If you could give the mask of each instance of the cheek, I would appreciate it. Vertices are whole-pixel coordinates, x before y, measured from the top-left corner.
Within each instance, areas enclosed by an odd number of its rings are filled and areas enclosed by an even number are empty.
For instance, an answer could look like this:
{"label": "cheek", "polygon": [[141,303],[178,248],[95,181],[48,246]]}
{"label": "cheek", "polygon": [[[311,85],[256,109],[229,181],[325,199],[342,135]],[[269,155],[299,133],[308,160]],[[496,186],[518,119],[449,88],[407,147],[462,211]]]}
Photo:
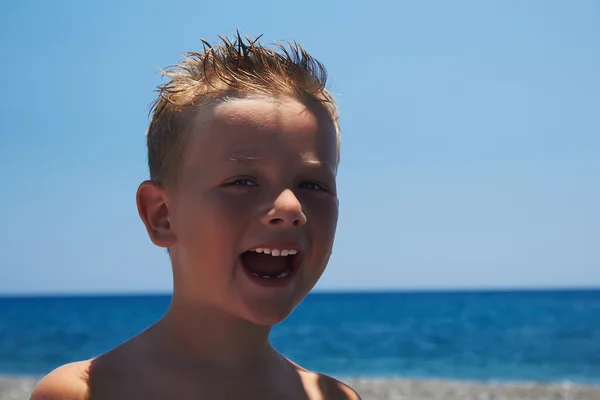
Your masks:
{"label": "cheek", "polygon": [[324,199],[314,199],[306,201],[307,217],[309,224],[314,227],[313,234],[317,240],[315,245],[322,244],[331,247],[333,242],[336,230],[338,218],[338,203],[336,198],[331,197]]}
{"label": "cheek", "polygon": [[215,193],[206,197],[205,202],[205,208],[208,218],[215,221],[220,224],[227,224],[240,227],[245,225],[249,220],[254,209],[253,196],[247,196],[224,193]]}
{"label": "cheek", "polygon": [[336,197],[323,195],[306,195],[302,200],[303,205],[311,215],[313,214],[323,220],[324,223],[333,223],[337,222],[338,208],[338,201]]}
{"label": "cheek", "polygon": [[312,251],[310,265],[309,273],[305,276],[307,288],[312,289],[325,270],[331,255],[337,226],[338,216],[338,206],[337,199],[332,198],[331,201],[322,202],[311,209],[310,213],[307,217],[308,223],[311,227],[309,230],[312,237]]}
{"label": "cheek", "polygon": [[178,242],[186,248],[187,252],[213,258],[236,243],[244,229],[247,219],[248,205],[244,206],[239,200],[230,196],[220,196],[210,193],[200,197],[187,199],[180,209],[177,218],[178,223],[177,230]]}

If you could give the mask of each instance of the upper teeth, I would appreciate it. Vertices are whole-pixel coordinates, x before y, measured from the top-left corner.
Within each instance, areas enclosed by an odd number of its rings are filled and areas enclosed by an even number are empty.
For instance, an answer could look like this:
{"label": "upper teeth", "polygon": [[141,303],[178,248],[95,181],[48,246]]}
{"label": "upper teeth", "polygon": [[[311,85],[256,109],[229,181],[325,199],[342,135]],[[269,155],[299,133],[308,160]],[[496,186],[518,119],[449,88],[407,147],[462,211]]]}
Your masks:
{"label": "upper teeth", "polygon": [[285,256],[298,254],[296,249],[279,249],[261,248],[257,248],[252,251],[259,253],[269,254],[273,256]]}

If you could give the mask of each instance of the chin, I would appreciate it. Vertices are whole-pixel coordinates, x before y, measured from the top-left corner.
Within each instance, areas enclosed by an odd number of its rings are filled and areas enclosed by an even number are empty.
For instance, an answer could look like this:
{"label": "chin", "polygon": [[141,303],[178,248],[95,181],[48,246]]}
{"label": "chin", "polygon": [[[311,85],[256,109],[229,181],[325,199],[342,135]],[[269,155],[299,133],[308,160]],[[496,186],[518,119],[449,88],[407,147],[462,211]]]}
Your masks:
{"label": "chin", "polygon": [[268,305],[249,307],[245,310],[243,317],[248,321],[256,325],[267,326],[272,326],[282,322],[289,317],[297,305],[285,305],[281,304],[276,306],[269,304]]}

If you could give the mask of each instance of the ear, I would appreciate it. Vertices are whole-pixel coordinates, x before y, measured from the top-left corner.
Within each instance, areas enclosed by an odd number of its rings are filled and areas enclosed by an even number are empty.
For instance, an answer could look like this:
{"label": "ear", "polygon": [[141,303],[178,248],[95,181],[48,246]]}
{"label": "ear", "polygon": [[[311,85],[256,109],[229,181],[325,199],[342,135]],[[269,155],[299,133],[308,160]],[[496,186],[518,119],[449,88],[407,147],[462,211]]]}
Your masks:
{"label": "ear", "polygon": [[167,201],[167,194],[163,186],[153,181],[144,181],[139,187],[136,196],[137,207],[139,215],[145,226],[151,241],[157,246],[167,248],[176,243],[176,238],[171,226],[169,219],[169,211]]}

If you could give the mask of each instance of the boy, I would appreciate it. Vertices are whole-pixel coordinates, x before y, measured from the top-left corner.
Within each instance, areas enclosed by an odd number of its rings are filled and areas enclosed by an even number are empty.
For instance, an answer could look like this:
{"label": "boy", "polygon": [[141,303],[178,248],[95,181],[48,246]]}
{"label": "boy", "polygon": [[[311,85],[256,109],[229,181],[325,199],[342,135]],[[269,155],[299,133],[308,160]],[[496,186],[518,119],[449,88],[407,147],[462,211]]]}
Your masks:
{"label": "boy", "polygon": [[335,102],[325,87],[325,68],[296,44],[272,50],[238,34],[236,40],[223,39],[215,48],[204,42],[204,53],[187,53],[183,63],[165,72],[171,81],[159,87],[147,135],[150,180],[142,183],[137,192],[138,211],[153,244],[168,249],[172,261],[174,288],[170,307],[162,319],[147,330],[104,355],[58,368],[38,383],[31,400],[242,399],[360,399],[353,390],[334,379],[302,369],[272,348],[268,339],[271,326],[284,320],[316,284],[330,257],[337,221],[336,173],[339,160],[339,128]]}

